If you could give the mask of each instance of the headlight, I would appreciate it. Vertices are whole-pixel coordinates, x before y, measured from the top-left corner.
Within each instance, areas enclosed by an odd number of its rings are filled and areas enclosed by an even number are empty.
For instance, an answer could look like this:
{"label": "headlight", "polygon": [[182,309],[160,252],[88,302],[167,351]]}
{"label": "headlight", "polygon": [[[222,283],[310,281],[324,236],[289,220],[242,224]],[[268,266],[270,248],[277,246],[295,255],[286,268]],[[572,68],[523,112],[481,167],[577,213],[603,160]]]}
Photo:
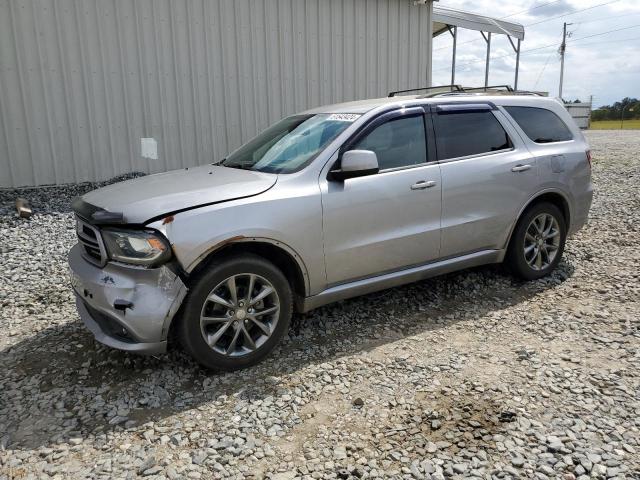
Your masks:
{"label": "headlight", "polygon": [[170,247],[165,239],[161,235],[156,232],[145,230],[127,230],[106,229],[102,230],[103,239],[110,258],[116,261],[138,265],[149,266],[165,262],[171,255]]}

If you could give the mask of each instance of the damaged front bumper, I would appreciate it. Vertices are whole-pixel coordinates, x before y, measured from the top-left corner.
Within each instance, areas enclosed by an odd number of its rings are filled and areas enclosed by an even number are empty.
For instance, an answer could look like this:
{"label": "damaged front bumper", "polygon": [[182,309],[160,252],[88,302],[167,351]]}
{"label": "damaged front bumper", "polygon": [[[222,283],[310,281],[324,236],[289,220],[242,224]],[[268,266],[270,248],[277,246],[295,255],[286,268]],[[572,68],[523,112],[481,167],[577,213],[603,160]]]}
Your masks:
{"label": "damaged front bumper", "polygon": [[103,268],[93,265],[83,258],[81,245],[75,245],[68,254],[72,287],[76,295],[76,302],[79,314],[87,327],[99,342],[117,349],[146,354],[156,354],[166,352],[168,328],[188,291],[179,276],[166,266],[150,269],[113,263],[107,263]]}

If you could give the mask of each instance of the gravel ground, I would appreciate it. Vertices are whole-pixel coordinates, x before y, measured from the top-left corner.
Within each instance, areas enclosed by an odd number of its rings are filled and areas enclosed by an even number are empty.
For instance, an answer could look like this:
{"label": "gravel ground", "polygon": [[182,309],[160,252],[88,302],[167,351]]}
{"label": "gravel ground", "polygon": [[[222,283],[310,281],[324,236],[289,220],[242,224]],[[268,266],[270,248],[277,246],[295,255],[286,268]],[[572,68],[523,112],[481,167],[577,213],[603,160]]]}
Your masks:
{"label": "gravel ground", "polygon": [[17,192],[0,191],[0,417],[0,478],[274,478],[564,478],[640,478],[640,260],[637,247],[639,236],[640,135],[636,132],[589,132],[593,150],[596,193],[589,225],[569,241],[563,262],[550,278],[522,284],[494,266],[470,270],[336,304],[295,319],[291,334],[273,356],[256,368],[230,374],[213,374],[199,368],[177,350],[158,358],[139,357],[101,347],[82,326],[75,311],[66,273],[66,253],[75,240],[68,200],[93,185],[23,191],[37,212],[29,221],[15,218],[12,203]]}

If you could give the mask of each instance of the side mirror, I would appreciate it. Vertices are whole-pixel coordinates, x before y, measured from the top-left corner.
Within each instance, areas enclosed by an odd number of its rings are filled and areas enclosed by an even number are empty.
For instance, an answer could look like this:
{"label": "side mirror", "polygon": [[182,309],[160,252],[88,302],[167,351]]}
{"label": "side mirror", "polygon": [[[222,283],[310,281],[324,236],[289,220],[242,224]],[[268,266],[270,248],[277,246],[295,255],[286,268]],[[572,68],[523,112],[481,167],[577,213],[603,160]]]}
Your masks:
{"label": "side mirror", "polygon": [[330,171],[331,179],[342,181],[351,178],[365,176],[378,173],[379,167],[376,153],[368,150],[351,150],[343,153],[341,160],[341,169]]}

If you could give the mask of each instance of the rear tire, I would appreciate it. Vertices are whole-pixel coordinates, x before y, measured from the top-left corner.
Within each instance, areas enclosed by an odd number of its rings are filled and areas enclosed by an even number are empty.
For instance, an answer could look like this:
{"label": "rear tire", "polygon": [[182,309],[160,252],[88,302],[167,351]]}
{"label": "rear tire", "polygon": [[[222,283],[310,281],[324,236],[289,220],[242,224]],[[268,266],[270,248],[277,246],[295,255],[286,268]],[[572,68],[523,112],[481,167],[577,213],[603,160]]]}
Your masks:
{"label": "rear tire", "polygon": [[199,363],[209,369],[231,371],[248,367],[257,363],[270,353],[288,330],[292,313],[292,294],[290,285],[283,273],[270,262],[256,255],[244,254],[214,263],[195,280],[185,301],[181,320],[177,332],[184,349]]}
{"label": "rear tire", "polygon": [[534,205],[524,212],[513,233],[507,254],[506,263],[515,275],[526,280],[534,280],[550,274],[556,267],[560,261],[564,250],[567,229],[564,217],[559,208],[550,203],[544,202]]}

